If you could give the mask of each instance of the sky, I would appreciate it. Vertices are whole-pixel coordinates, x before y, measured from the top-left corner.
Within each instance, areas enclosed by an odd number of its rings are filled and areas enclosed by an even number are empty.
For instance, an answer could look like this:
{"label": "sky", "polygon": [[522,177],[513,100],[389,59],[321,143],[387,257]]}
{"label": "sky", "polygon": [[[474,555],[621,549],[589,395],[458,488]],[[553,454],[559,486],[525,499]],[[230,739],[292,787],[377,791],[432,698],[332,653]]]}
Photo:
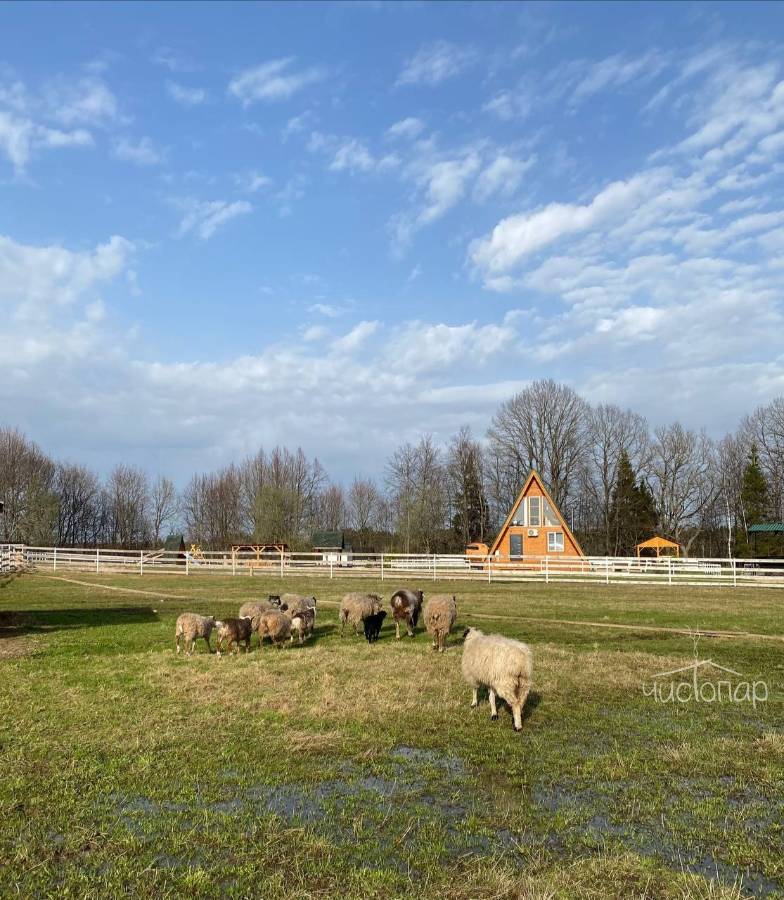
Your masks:
{"label": "sky", "polygon": [[497,405],[538,377],[567,382],[590,401],[633,407],[655,425],[677,421],[719,436],[784,389],[784,11],[780,4],[511,3],[117,4],[0,4],[0,424],[18,426],[52,455],[106,472],[121,460],[178,481],[279,443],[302,448],[339,480],[380,473],[394,448],[427,432],[443,443],[464,423],[482,437]]}

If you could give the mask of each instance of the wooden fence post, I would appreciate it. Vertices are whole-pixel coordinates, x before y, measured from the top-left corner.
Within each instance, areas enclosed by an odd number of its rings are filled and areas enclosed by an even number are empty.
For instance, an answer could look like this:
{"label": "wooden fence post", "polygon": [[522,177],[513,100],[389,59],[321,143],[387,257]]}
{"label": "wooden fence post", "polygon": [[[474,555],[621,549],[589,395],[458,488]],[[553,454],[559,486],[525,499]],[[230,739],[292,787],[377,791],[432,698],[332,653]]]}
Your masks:
{"label": "wooden fence post", "polygon": [[56,571],[57,565],[57,547],[53,548],[53,571]]}

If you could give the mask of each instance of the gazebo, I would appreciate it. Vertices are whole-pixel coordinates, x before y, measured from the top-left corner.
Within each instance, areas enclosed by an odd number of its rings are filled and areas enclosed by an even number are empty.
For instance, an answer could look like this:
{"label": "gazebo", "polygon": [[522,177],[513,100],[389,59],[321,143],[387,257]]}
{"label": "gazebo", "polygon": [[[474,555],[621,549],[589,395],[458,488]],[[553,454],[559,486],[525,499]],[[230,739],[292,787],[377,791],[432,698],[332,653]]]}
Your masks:
{"label": "gazebo", "polygon": [[655,552],[655,555],[658,559],[664,551],[664,555],[673,555],[679,558],[680,552],[680,545],[674,542],[659,536],[655,536],[647,540],[636,545],[636,554],[638,558],[642,556],[642,551],[649,550]]}

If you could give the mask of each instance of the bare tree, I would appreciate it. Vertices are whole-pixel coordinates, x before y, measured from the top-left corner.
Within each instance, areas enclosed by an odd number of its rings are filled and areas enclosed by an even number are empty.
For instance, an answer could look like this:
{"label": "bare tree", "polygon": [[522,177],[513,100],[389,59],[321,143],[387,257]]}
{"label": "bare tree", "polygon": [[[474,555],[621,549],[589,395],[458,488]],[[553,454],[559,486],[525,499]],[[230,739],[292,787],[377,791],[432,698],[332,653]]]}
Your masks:
{"label": "bare tree", "polygon": [[488,508],[484,488],[483,456],[481,446],[473,439],[470,428],[464,426],[453,438],[447,453],[446,471],[449,482],[450,499],[452,506],[452,524],[457,537],[458,548],[461,552],[467,544],[473,541],[484,541],[487,535],[488,525]]}
{"label": "bare tree", "polygon": [[0,519],[3,541],[39,543],[48,543],[52,538],[57,516],[57,500],[53,490],[54,464],[35,443],[29,440],[18,430],[0,427],[0,497],[5,503],[4,515]]}
{"label": "bare tree", "polygon": [[618,468],[622,452],[626,453],[636,477],[648,463],[650,442],[647,422],[645,418],[629,410],[623,410],[616,405],[601,404],[587,412],[586,451],[586,464],[583,469],[585,490],[600,522],[603,536],[605,554],[617,553],[617,535],[612,534],[611,511],[611,500],[618,477]]}
{"label": "bare tree", "polygon": [[53,490],[57,500],[57,516],[55,536],[57,545],[85,545],[98,542],[100,536],[98,528],[101,487],[96,476],[85,467],[71,464],[58,463],[54,477]]}
{"label": "bare tree", "polygon": [[125,465],[117,465],[108,478],[107,489],[111,506],[111,542],[122,547],[130,548],[146,543],[150,537],[149,514],[149,485],[147,475],[141,470]]}
{"label": "bare tree", "polygon": [[563,508],[574,487],[586,436],[587,404],[572,388],[549,379],[535,382],[501,405],[493,419],[488,433],[492,452],[500,464],[514,472],[518,477],[532,468],[536,468],[547,484],[557,505]]}
{"label": "bare tree", "polygon": [[784,520],[784,397],[776,397],[769,405],[760,407],[744,419],[741,428],[741,434],[748,449],[753,443],[758,447],[759,461],[767,482],[774,515],[777,520]]}
{"label": "bare tree", "polygon": [[174,483],[164,476],[159,475],[153,484],[150,496],[151,526],[153,539],[157,544],[163,540],[163,527],[170,527],[178,513],[178,499]]}
{"label": "bare tree", "polygon": [[687,554],[704,526],[703,515],[712,503],[717,492],[715,448],[704,432],[698,434],[683,428],[678,422],[668,427],[660,427],[655,430],[651,456],[652,488],[662,531],[681,544]]}
{"label": "bare tree", "polygon": [[398,448],[387,463],[387,481],[390,492],[390,500],[394,510],[398,529],[402,536],[405,553],[418,551],[431,552],[438,544],[443,542],[448,510],[447,481],[439,450],[430,436],[424,436],[416,446],[408,444]]}
{"label": "bare tree", "polygon": [[345,492],[342,486],[331,484],[321,493],[318,499],[317,526],[322,529],[330,531],[339,531],[345,527],[347,519],[347,508]]}

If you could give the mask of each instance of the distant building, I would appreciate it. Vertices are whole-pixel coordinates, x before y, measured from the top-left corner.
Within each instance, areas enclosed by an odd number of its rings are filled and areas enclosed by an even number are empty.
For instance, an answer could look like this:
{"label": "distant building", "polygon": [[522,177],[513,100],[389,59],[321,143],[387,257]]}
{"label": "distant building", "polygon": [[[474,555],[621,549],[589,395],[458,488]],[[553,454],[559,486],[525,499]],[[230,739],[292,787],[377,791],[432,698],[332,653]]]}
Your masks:
{"label": "distant building", "polygon": [[521,560],[525,557],[584,557],[584,553],[536,471],[532,469],[508,516],[490,549],[490,555],[505,561]]}
{"label": "distant building", "polygon": [[170,534],[165,540],[163,546],[164,550],[177,552],[185,554],[186,546],[183,534]]}
{"label": "distant building", "polygon": [[321,562],[325,564],[340,565],[350,565],[352,560],[352,548],[346,545],[344,531],[320,531],[314,533],[312,537],[312,546],[315,553],[321,554]]}

